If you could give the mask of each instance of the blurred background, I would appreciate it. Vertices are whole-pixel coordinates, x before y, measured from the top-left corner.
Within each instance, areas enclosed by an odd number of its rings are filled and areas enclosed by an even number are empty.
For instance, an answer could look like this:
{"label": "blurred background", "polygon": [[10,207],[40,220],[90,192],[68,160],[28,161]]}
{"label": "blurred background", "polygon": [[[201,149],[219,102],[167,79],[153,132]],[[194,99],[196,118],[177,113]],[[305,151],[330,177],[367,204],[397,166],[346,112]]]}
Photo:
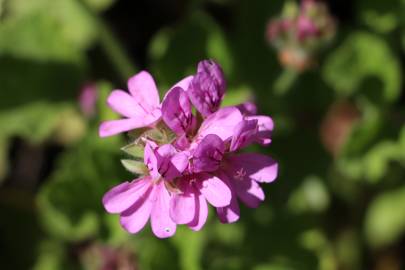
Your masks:
{"label": "blurred background", "polygon": [[[0,269],[59,269],[122,270],[132,269],[231,270],[405,270],[405,97],[403,83],[403,65],[405,61],[405,0],[310,1],[176,0],[0,0]],[[148,227],[136,235],[129,235],[120,227],[117,216],[107,215],[102,208],[101,197],[110,187],[133,177],[119,164],[124,155],[119,149],[127,140],[124,136],[105,139],[98,138],[97,128],[100,121],[117,117],[105,105],[106,97],[113,88],[125,88],[127,78],[144,68],[154,75],[162,93],[183,76],[195,72],[197,62],[206,58],[213,58],[223,67],[229,85],[224,104],[229,105],[251,100],[258,104],[260,114],[272,115],[276,124],[272,145],[267,148],[258,147],[251,149],[272,155],[280,164],[279,179],[265,187],[267,199],[258,209],[241,208],[241,220],[227,226],[218,222],[213,210],[207,225],[198,234],[181,227],[174,238],[163,240],[155,238]]]}

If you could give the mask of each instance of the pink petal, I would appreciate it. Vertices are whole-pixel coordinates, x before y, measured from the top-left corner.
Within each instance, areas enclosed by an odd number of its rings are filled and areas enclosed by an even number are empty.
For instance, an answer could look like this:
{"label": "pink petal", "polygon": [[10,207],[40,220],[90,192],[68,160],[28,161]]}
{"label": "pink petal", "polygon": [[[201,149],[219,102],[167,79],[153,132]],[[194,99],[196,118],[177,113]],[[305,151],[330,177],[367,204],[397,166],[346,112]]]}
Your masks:
{"label": "pink petal", "polygon": [[183,89],[185,91],[187,91],[192,80],[194,76],[190,76],[186,77],[174,85],[172,88],[179,87]]}
{"label": "pink petal", "polygon": [[189,228],[195,231],[199,231],[205,224],[208,216],[208,206],[206,200],[202,194],[198,194],[200,195],[195,197],[196,201],[195,204],[196,205],[195,210],[195,214],[193,219],[191,222],[187,224]]}
{"label": "pink petal", "polygon": [[171,162],[176,169],[177,171],[181,173],[185,171],[189,164],[189,160],[188,155],[184,152],[179,152],[172,156],[171,161]]}
{"label": "pink petal", "polygon": [[174,235],[176,231],[176,225],[170,217],[169,212],[170,197],[169,193],[166,189],[163,180],[154,188],[156,189],[155,194],[155,200],[153,208],[151,214],[151,224],[152,230],[155,235],[160,238],[166,238]]}
{"label": "pink petal", "polygon": [[233,194],[232,197],[231,202],[229,206],[221,207],[216,208],[219,219],[222,223],[232,223],[237,221],[240,217],[240,209],[238,203],[236,194]]}
{"label": "pink petal", "polygon": [[177,177],[181,176],[182,172],[185,170],[188,165],[188,157],[185,153],[181,152],[177,152],[173,145],[169,144],[162,145],[152,150],[149,142],[147,142],[145,148],[144,155],[145,159],[145,163],[148,167],[152,176],[155,178],[162,176],[166,180],[171,180]]}
{"label": "pink petal", "polygon": [[231,177],[238,178],[242,179],[247,178],[255,181],[268,183],[273,181],[277,178],[278,170],[278,164],[271,158],[265,155],[253,153],[244,153],[236,156],[229,157],[228,161],[229,165],[227,171],[228,175]]}
{"label": "pink petal", "polygon": [[146,141],[144,151],[144,162],[147,167],[148,167],[150,175],[151,175],[153,179],[156,179],[160,177],[160,175],[158,169],[158,161],[154,150],[157,146],[154,142],[150,141]]}
{"label": "pink petal", "polygon": [[246,119],[249,120],[257,120],[258,122],[258,132],[256,136],[256,141],[264,145],[270,144],[271,142],[271,138],[272,132],[274,128],[274,124],[273,119],[267,116],[262,116],[258,115],[260,116],[247,116]]}
{"label": "pink petal", "polygon": [[206,174],[199,174],[200,179],[201,183],[200,191],[211,205],[215,207],[223,207],[229,205],[232,197],[231,195],[231,191],[227,185],[223,181],[217,177]]}
{"label": "pink petal", "polygon": [[177,194],[173,195],[171,200],[170,203],[170,215],[173,221],[177,223],[178,224],[186,224],[192,221],[195,215],[196,209],[196,201],[195,194],[192,192],[186,192],[182,194]]}
{"label": "pink petal", "polygon": [[224,172],[220,171],[218,171],[218,177],[220,177],[226,185],[230,188],[232,197],[229,205],[224,207],[218,207],[216,208],[217,212],[219,218],[222,223],[231,223],[235,222],[239,219],[240,215],[240,211],[237,199],[237,196],[234,190],[234,188],[229,178]]}
{"label": "pink petal", "polygon": [[138,200],[139,200],[149,186],[148,184],[150,179],[148,177],[142,178],[135,180],[131,182],[125,182],[118,185],[109,190],[103,197],[102,201],[105,208],[107,212],[112,213],[120,213],[126,210],[131,206]]}
{"label": "pink petal", "polygon": [[258,129],[257,120],[243,120],[234,128],[234,133],[231,140],[230,151],[235,151],[246,146],[252,142],[257,133]]}
{"label": "pink petal", "polygon": [[124,229],[131,233],[135,234],[141,230],[146,224],[150,216],[153,204],[149,197],[154,195],[153,192],[153,187],[149,186],[147,190],[142,196],[140,200],[139,200],[132,206],[121,214],[120,218],[120,222]]}
{"label": "pink petal", "polygon": [[236,106],[241,112],[244,115],[255,115],[257,112],[257,108],[255,104],[253,102],[247,101],[247,102],[240,104]]}
{"label": "pink petal", "polygon": [[183,89],[179,87],[175,87],[170,90],[165,97],[162,103],[162,116],[163,120],[169,128],[175,132],[179,136],[185,133],[192,132],[196,125],[196,119],[192,113],[192,109],[191,104],[188,97],[186,93]]}
{"label": "pink petal", "polygon": [[127,93],[121,90],[113,90],[107,99],[107,103],[109,106],[111,108],[116,112],[126,117],[130,118],[132,116],[136,116],[141,117],[146,114],[145,113],[144,111],[134,99],[134,98]]}
{"label": "pink petal", "polygon": [[153,117],[146,117],[142,118],[136,118],[138,119],[132,118],[127,119],[113,120],[102,122],[99,128],[99,136],[101,137],[105,137],[115,135],[123,132],[127,132],[132,130],[135,129],[148,126],[152,124],[159,119],[157,117],[157,119]]}
{"label": "pink petal", "polygon": [[128,87],[131,94],[139,105],[144,109],[146,113],[151,111],[158,107],[160,102],[159,95],[155,82],[152,76],[146,71],[142,71],[132,77],[128,81]]}
{"label": "pink petal", "polygon": [[265,199],[265,195],[262,189],[257,182],[248,180],[244,180],[240,181],[236,180],[233,182],[238,196],[248,207],[254,208],[258,207],[261,202]]}
{"label": "pink petal", "polygon": [[225,147],[224,143],[221,138],[214,134],[210,134],[205,137],[198,143],[197,147],[193,153],[192,165],[192,169],[194,173],[203,172],[211,172],[216,171],[219,167],[223,157],[225,151]]}
{"label": "pink petal", "polygon": [[225,107],[212,114],[205,119],[200,128],[198,132],[198,138],[201,139],[210,134],[215,134],[219,136],[223,141],[225,141],[230,138],[233,134],[234,129],[237,124],[241,121],[243,117],[239,110],[235,107]]}
{"label": "pink petal", "polygon": [[200,112],[202,116],[206,117],[218,110],[226,90],[226,83],[223,72],[221,68],[218,64],[211,60],[204,60],[199,62],[197,72],[189,86],[187,93],[196,109]]}

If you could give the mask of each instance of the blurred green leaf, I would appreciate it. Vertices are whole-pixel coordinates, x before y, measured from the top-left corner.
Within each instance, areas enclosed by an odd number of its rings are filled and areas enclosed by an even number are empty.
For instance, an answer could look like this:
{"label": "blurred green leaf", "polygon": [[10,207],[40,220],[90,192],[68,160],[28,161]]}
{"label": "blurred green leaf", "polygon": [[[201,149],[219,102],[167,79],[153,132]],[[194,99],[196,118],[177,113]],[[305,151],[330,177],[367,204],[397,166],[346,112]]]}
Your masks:
{"label": "blurred green leaf", "polygon": [[95,133],[91,133],[78,145],[62,156],[58,162],[57,167],[47,183],[41,190],[38,196],[38,205],[40,212],[41,222],[49,233],[54,237],[67,241],[75,241],[84,240],[98,235],[103,225],[101,217],[104,213],[101,202],[102,195],[120,179],[119,174],[121,167],[117,164],[111,163],[111,157],[117,157],[118,151],[117,140],[108,142],[108,148],[98,141],[101,139],[95,138]]}
{"label": "blurred green leaf", "polygon": [[8,165],[9,167],[8,160],[8,144],[6,138],[0,136],[0,186],[1,184],[8,172]]}
{"label": "blurred green leaf", "polygon": [[63,246],[61,243],[49,241],[43,241],[40,245],[37,258],[35,263],[32,269],[35,270],[49,270],[58,269],[65,270],[69,269],[65,251]]}
{"label": "blurred green leaf", "polygon": [[152,60],[152,69],[159,82],[165,87],[161,91],[166,90],[170,85],[180,80],[182,76],[186,76],[195,72],[198,62],[205,58],[212,58],[220,63],[223,68],[225,73],[229,74],[232,70],[233,63],[223,31],[215,21],[206,13],[196,12],[189,15],[187,19],[180,25],[174,29],[166,28],[157,33],[152,41],[149,52]]}
{"label": "blurred green leaf", "polygon": [[70,104],[60,104],[38,103],[31,103],[31,104],[10,110],[7,110],[0,113],[0,124],[3,127],[0,132],[0,137],[5,138],[13,136],[20,136],[33,143],[38,143],[43,141],[52,135],[59,124],[61,115],[67,110],[71,109]]}
{"label": "blurred green leaf", "polygon": [[300,213],[308,211],[311,212],[323,212],[328,208],[330,201],[329,195],[326,187],[322,180],[318,177],[314,176],[310,176],[305,179],[304,180],[300,187],[298,187],[290,197],[288,203],[290,209],[294,212]]}
{"label": "blurred green leaf", "polygon": [[364,95],[375,95],[377,92],[377,97],[372,97],[376,100],[394,101],[399,97],[401,90],[401,68],[397,58],[393,53],[385,40],[376,35],[364,32],[356,32],[349,35],[340,47],[336,49],[326,61],[323,70],[323,75],[326,81],[335,88],[338,93],[343,96],[349,96],[362,89],[364,83],[373,78],[377,78],[381,84],[375,82],[369,83],[364,91]]}
{"label": "blurred green leaf", "polygon": [[368,241],[371,245],[376,247],[388,245],[397,240],[399,236],[405,232],[405,217],[403,213],[405,213],[405,187],[402,187],[395,190],[385,192],[379,195],[373,200],[368,209],[365,220],[365,231]]}
{"label": "blurred green leaf", "polygon": [[399,0],[380,1],[378,0],[360,0],[356,2],[361,20],[368,26],[374,30],[383,33],[391,32],[400,24],[403,19],[403,13],[404,3]]}

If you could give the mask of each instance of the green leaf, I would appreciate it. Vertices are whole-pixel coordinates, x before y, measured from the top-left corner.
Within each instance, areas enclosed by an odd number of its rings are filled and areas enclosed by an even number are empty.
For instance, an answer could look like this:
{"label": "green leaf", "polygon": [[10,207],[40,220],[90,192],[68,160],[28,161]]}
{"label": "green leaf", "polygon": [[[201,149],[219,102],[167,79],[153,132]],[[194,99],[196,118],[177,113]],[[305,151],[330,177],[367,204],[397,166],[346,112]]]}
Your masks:
{"label": "green leaf", "polygon": [[399,0],[382,1],[376,0],[360,0],[355,3],[359,12],[360,19],[369,27],[376,31],[383,33],[387,33],[392,31],[399,26],[403,17],[403,11],[404,5],[403,1]]}
{"label": "green leaf", "polygon": [[121,162],[124,167],[130,172],[139,175],[144,175],[148,174],[148,170],[143,161],[139,161],[127,159],[122,159]]}
{"label": "green leaf", "polygon": [[17,107],[13,109],[0,112],[0,124],[3,127],[0,131],[0,137],[7,138],[13,136],[19,136],[24,138],[33,143],[39,143],[52,136],[61,121],[65,120],[62,116],[67,110],[69,111],[72,109],[69,104],[52,104],[39,102],[37,103],[32,103],[26,106]]}
{"label": "green leaf", "polygon": [[378,247],[388,245],[397,240],[399,236],[405,232],[405,209],[405,187],[402,187],[396,190],[386,192],[379,195],[373,200],[368,209],[365,220],[365,230],[368,242],[373,246]]}
{"label": "green leaf", "polygon": [[328,208],[330,200],[329,194],[323,181],[318,177],[314,176],[310,176],[305,179],[300,187],[298,187],[290,197],[288,204],[291,210],[298,213],[307,212],[323,212]]}
{"label": "green leaf", "polygon": [[[368,96],[373,95],[373,99],[378,101],[383,100],[390,102],[394,101],[399,97],[401,90],[401,68],[397,57],[393,54],[385,40],[376,35],[364,32],[355,32],[348,36],[341,46],[334,51],[326,61],[323,70],[324,79],[342,96],[350,96],[364,88],[364,94]],[[370,80],[374,78],[378,79],[378,82]]]}
{"label": "green leaf", "polygon": [[195,73],[198,62],[206,58],[212,58],[219,62],[223,68],[225,73],[228,74],[233,71],[233,62],[225,36],[222,30],[216,22],[208,15],[202,12],[194,12],[188,16],[182,24],[175,28],[166,28],[157,33],[151,43],[149,53],[152,60],[152,69],[160,84],[165,87],[159,90],[165,90],[184,76]]}
{"label": "green leaf", "polygon": [[66,241],[81,241],[98,235],[101,229],[105,226],[102,217],[105,213],[101,202],[103,194],[110,188],[118,183],[119,179],[126,179],[120,174],[124,172],[118,164],[110,161],[115,158],[119,159],[117,145],[121,141],[109,141],[109,149],[97,141],[96,134],[90,133],[80,143],[60,157],[54,171],[48,180],[41,189],[37,198],[40,220],[44,228],[52,237]]}
{"label": "green leaf", "polygon": [[133,157],[140,160],[143,160],[144,152],[144,147],[141,145],[134,143],[127,145],[120,149],[123,151]]}

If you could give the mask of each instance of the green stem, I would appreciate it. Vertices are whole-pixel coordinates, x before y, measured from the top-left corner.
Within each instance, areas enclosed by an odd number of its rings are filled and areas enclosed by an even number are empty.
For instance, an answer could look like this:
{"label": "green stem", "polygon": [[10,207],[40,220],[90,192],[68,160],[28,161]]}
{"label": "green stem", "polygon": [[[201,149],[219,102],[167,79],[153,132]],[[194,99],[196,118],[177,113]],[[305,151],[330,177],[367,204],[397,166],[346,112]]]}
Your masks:
{"label": "green stem", "polygon": [[84,1],[80,1],[83,7],[87,11],[89,18],[90,16],[97,26],[99,30],[99,41],[101,46],[105,53],[123,81],[127,81],[128,78],[134,74],[138,70],[134,64],[130,61],[130,57],[113,32],[110,28],[102,19],[102,18],[87,5],[86,5]]}
{"label": "green stem", "polygon": [[293,70],[289,69],[284,69],[284,70],[280,76],[275,82],[273,87],[275,95],[283,95],[287,93],[287,92],[292,86],[298,77],[299,73]]}
{"label": "green stem", "polygon": [[99,19],[98,21],[100,32],[100,44],[105,52],[110,61],[113,65],[119,74],[122,80],[125,81],[131,76],[136,73],[137,68],[133,64],[130,60],[130,58],[125,50],[119,42],[111,30],[108,25],[107,25]]}

